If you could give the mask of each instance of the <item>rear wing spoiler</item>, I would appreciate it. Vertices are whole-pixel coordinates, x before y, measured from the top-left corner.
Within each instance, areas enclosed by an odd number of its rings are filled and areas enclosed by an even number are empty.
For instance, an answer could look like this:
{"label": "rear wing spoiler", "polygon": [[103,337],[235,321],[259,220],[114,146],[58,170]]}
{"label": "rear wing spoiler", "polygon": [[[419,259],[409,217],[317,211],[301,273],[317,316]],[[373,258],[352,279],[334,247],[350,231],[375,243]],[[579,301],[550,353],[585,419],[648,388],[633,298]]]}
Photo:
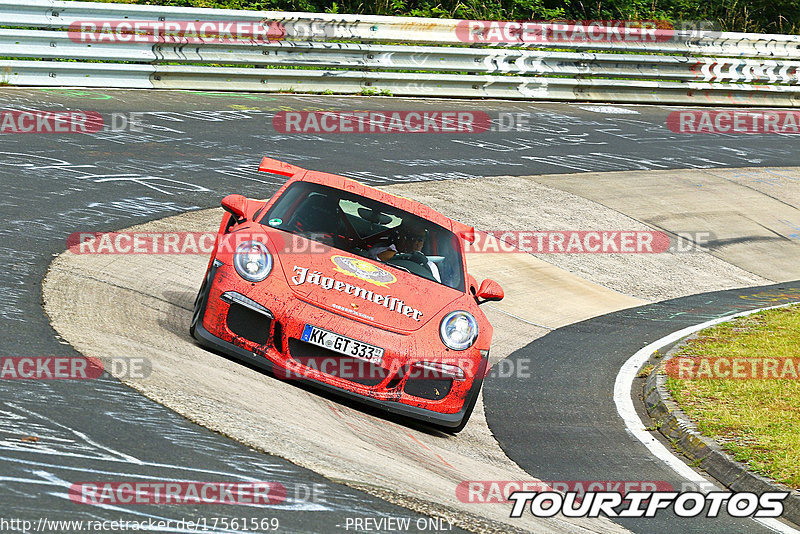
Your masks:
{"label": "rear wing spoiler", "polygon": [[270,158],[264,157],[261,162],[258,169],[260,172],[264,172],[274,174],[290,177],[293,177],[307,172],[307,170],[297,166]]}

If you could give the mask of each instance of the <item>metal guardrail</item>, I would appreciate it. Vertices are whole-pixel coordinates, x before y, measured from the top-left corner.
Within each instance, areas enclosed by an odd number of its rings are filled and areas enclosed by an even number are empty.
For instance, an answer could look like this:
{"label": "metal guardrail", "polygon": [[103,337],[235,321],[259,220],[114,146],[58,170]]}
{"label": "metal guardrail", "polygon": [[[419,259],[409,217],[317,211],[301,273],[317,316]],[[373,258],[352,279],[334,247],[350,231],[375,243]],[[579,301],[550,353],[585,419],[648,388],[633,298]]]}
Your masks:
{"label": "metal guardrail", "polygon": [[652,55],[624,55],[613,54],[433,47],[278,41],[270,44],[243,42],[227,44],[177,45],[165,43],[75,43],[66,32],[0,29],[0,49],[6,57],[119,61],[134,61],[152,63],[198,63],[317,67],[357,70],[395,70],[441,72],[465,72],[546,76],[588,76],[622,78],[647,78],[676,81],[800,84],[800,61],[787,61]]}
{"label": "metal guardrail", "polygon": [[[223,10],[48,0],[0,0],[0,41],[0,56],[16,59],[0,61],[0,83],[11,85],[75,86],[354,93],[387,90],[396,95],[476,97],[729,105],[800,106],[800,36],[671,31],[668,42],[540,42],[524,47],[496,44],[477,47],[464,42],[463,21],[439,19]],[[81,41],[69,27],[84,21],[122,21],[197,21],[278,22],[285,34],[277,41],[191,42],[105,42]],[[418,46],[429,43],[459,46]]]}

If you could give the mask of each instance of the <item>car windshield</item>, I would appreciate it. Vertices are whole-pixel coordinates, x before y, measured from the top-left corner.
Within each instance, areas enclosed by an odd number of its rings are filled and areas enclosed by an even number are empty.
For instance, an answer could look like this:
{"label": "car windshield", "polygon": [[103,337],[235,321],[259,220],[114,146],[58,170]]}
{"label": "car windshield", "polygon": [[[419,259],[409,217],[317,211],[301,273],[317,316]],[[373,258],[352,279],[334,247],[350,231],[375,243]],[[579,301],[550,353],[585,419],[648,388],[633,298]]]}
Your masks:
{"label": "car windshield", "polygon": [[259,222],[263,224],[331,246],[352,254],[364,257],[439,283],[463,292],[465,287],[460,242],[454,232],[408,212],[374,200],[323,185],[306,182],[296,182],[290,186]]}

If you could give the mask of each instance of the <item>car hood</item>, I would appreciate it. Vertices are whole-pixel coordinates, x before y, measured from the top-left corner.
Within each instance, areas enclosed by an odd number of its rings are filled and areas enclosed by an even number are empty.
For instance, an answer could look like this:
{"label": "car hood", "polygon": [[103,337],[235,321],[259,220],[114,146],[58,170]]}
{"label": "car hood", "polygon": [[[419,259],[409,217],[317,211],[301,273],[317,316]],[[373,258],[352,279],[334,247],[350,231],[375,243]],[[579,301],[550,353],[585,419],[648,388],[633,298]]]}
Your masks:
{"label": "car hood", "polygon": [[[314,242],[308,242],[309,252],[280,253],[278,262],[288,285],[299,298],[334,313],[391,330],[400,331],[416,331],[438,315],[440,311],[464,294],[460,291],[400,270],[391,268],[379,262],[358,256]],[[295,235],[295,245],[301,244]]]}

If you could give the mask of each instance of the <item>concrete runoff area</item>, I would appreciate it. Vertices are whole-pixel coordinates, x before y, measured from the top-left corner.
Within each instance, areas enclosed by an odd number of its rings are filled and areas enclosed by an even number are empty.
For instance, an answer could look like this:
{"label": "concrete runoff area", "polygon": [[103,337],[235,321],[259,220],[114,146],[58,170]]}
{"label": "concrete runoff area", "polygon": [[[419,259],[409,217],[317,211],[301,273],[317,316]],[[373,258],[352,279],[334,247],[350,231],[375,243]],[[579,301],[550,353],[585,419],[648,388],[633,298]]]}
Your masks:
{"label": "concrete runoff area", "polygon": [[700,169],[689,171],[651,171],[647,173],[589,173],[580,175],[535,177],[536,182],[584,197],[642,222],[654,228],[672,232],[711,232],[712,238],[706,246],[712,255],[753,274],[776,282],[800,279],[800,167],[767,169]]}
{"label": "concrete runoff area", "polygon": [[[394,492],[391,501],[418,510],[417,500],[452,517],[462,513],[479,515],[495,522],[508,521],[508,506],[460,503],[454,489],[465,480],[530,480],[530,476],[507,459],[492,437],[479,405],[466,429],[456,437],[409,427],[374,416],[288,382],[284,382],[199,347],[188,335],[192,304],[208,261],[207,255],[97,255],[64,253],[53,263],[44,285],[45,306],[54,327],[82,353],[104,359],[124,354],[150,358],[154,371],[148,379],[123,381],[153,399],[199,423],[260,450],[274,454],[365,491]],[[496,341],[491,360],[497,361],[549,330],[528,325],[525,310],[513,309],[514,316],[495,310]],[[181,215],[135,227],[133,231],[206,230],[217,228],[223,210],[215,209]],[[533,532],[572,532],[584,527],[596,532],[621,532],[620,528],[606,520],[528,519],[512,525]],[[570,303],[576,310],[606,296],[613,310],[634,306],[641,302],[586,283],[565,272],[551,282],[569,287],[587,286],[585,302],[575,297]],[[530,279],[537,270],[527,262],[516,262],[509,269],[511,276]],[[531,293],[528,298],[532,311],[543,308],[548,295]],[[490,273],[474,271],[479,278]],[[542,320],[535,312],[530,319]]]}
{"label": "concrete runoff area", "polygon": [[[272,378],[245,365],[198,347],[188,335],[191,307],[209,258],[205,256],[177,255],[77,255],[65,251],[53,263],[43,286],[45,309],[59,334],[85,355],[103,359],[133,355],[151,358],[154,373],[147,379],[122,379],[125,383],[192,420],[253,447],[286,458],[338,482],[343,482],[426,514],[436,510],[455,520],[461,513],[484,518],[492,524],[504,523],[532,532],[617,532],[625,530],[608,520],[508,518],[508,505],[461,503],[454,489],[465,480],[533,480],[505,455],[487,426],[480,398],[470,423],[458,436],[448,436],[384,419],[345,403]],[[506,288],[507,300],[483,306],[496,331],[490,360],[494,364],[552,329],[603,314],[652,301],[704,291],[762,284],[768,281],[700,249],[690,253],[583,255],[474,254],[467,261],[477,280],[490,276]],[[526,230],[649,229],[635,217],[553,185],[572,180],[567,176],[519,178],[506,177],[406,184],[386,187],[388,191],[419,200],[452,217],[482,229]],[[132,228],[137,231],[216,231],[223,211],[217,209],[187,213]],[[457,525],[481,531],[482,527],[457,521]],[[612,174],[637,175],[643,183],[648,172]],[[685,171],[687,178],[699,171]]]}
{"label": "concrete runoff area", "polygon": [[[573,230],[610,231],[642,231],[663,229],[647,222],[648,201],[668,212],[672,205],[671,194],[680,192],[660,185],[660,173],[651,171],[632,172],[590,173],[517,177],[498,177],[446,181],[433,186],[423,183],[404,185],[399,191],[461,221],[469,223],[482,230],[521,231],[562,231]],[[536,254],[537,258],[601,286],[647,301],[658,301],[700,292],[766,284],[775,278],[761,276],[702,251],[651,254]],[[638,195],[638,190],[628,187],[631,182],[647,184],[650,176],[652,190],[649,195]],[[670,171],[685,181],[691,181],[706,171]],[[607,204],[593,197],[601,192],[614,201]],[[636,213],[626,212],[630,204],[641,207]],[[701,230],[716,231],[709,223],[699,226]],[[453,202],[459,198],[470,198],[472,202]],[[696,226],[689,225],[681,231],[695,230]],[[800,218],[795,210],[795,219],[800,226]],[[765,203],[771,201],[767,195],[762,195]],[[625,179],[629,183],[610,183]]]}

